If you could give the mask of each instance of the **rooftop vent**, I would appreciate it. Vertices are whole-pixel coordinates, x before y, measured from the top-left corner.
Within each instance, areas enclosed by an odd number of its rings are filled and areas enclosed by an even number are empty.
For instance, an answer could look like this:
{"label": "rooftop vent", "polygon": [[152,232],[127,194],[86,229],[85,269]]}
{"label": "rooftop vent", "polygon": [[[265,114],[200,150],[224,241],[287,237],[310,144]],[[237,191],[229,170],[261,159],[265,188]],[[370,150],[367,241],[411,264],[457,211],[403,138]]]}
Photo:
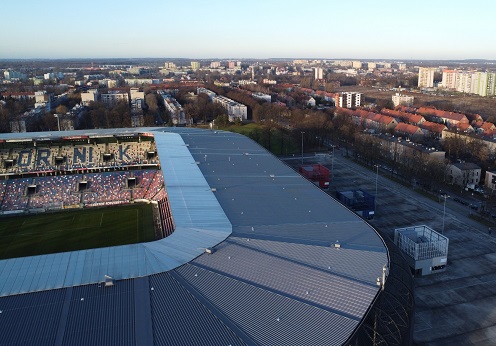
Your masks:
{"label": "rooftop vent", "polygon": [[105,275],[105,287],[109,287],[114,285],[112,277],[111,277],[107,275]]}

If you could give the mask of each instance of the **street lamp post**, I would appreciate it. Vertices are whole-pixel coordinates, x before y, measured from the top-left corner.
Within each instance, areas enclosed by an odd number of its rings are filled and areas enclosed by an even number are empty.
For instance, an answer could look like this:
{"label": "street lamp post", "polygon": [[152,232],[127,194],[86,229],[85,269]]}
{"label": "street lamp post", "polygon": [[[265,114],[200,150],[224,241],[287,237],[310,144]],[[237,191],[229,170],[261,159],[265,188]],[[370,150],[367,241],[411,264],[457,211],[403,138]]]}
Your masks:
{"label": "street lamp post", "polygon": [[303,134],[306,133],[302,131],[301,134],[301,164],[303,164],[303,154],[304,150],[303,143]]}
{"label": "street lamp post", "polygon": [[446,201],[449,196],[446,194],[443,195],[444,200],[443,211],[443,216],[442,229],[442,233],[444,236],[445,222],[445,217],[446,205]]}
{"label": "street lamp post", "polygon": [[54,114],[54,118],[55,116],[57,118],[58,130],[59,132],[60,130],[60,122],[59,115],[58,114]]}
{"label": "street lamp post", "polygon": [[332,149],[332,153],[331,168],[331,181],[335,180],[334,179],[333,171],[334,163],[334,148],[335,148],[333,144]]}
{"label": "street lamp post", "polygon": [[376,212],[377,197],[378,191],[378,175],[379,165],[377,164],[375,165],[376,169],[376,173],[375,188],[374,206],[374,212]]}

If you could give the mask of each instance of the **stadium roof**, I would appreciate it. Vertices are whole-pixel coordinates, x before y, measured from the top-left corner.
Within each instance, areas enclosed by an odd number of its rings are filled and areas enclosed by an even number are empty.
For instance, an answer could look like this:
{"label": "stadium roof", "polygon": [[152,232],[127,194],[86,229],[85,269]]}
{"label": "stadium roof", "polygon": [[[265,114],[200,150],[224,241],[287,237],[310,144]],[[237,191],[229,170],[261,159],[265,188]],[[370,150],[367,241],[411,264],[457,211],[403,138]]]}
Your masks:
{"label": "stadium roof", "polygon": [[158,154],[162,164],[166,169],[162,172],[169,199],[176,202],[170,203],[176,227],[175,232],[169,237],[153,242],[94,249],[10,259],[0,260],[0,296],[102,282],[106,274],[116,280],[133,278],[168,271],[192,260],[203,252],[206,248],[214,246],[231,234],[232,227],[179,134],[167,133],[157,133],[155,136]]}
{"label": "stadium roof", "polygon": [[[359,325],[380,290],[376,283],[384,264],[388,264],[388,253],[383,241],[367,223],[248,138],[228,132],[182,128],[127,130],[154,132],[174,220],[178,228],[170,238],[170,250],[201,243],[201,251],[175,259],[184,263],[173,269],[149,276],[145,272],[142,277],[117,281],[111,288],[99,284],[81,285],[32,293],[11,295],[0,299],[0,334],[4,343],[31,343],[52,345],[103,344],[134,345],[138,344],[231,345],[291,345],[314,344],[339,345],[347,341]],[[152,266],[166,261],[170,253],[158,253],[148,262]],[[219,242],[211,255],[203,252],[207,238]],[[195,231],[199,223],[201,231],[185,235],[183,227]],[[108,134],[124,130],[103,130]],[[153,248],[162,241],[147,244]],[[33,280],[27,272],[24,280]],[[223,213],[216,206],[217,202]]]}

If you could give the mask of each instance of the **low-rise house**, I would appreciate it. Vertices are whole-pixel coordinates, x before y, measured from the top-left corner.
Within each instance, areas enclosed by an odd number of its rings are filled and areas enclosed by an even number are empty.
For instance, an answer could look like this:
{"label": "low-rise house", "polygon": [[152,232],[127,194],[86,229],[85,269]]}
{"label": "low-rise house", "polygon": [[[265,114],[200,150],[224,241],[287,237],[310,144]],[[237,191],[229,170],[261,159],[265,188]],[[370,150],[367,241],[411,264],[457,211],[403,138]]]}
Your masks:
{"label": "low-rise house", "polygon": [[468,185],[478,185],[480,181],[481,175],[481,167],[480,167],[474,163],[466,162],[459,162],[448,166],[447,173],[447,180],[449,183],[457,185],[461,187],[465,187]]}
{"label": "low-rise house", "polygon": [[474,129],[470,124],[466,123],[458,123],[453,127],[458,131],[460,131],[466,133],[474,133]]}
{"label": "low-rise house", "polygon": [[381,111],[382,114],[387,115],[393,117],[399,121],[407,123],[418,126],[424,122],[426,121],[424,117],[418,114],[414,114],[401,111],[397,110],[392,110],[384,108]]}
{"label": "low-rise house", "polygon": [[449,128],[453,127],[459,123],[469,123],[468,118],[464,114],[445,111],[427,107],[419,107],[417,113],[425,116],[429,116],[433,119],[437,119],[437,122],[443,123]]}
{"label": "low-rise house", "polygon": [[429,122],[431,121],[426,121],[419,125],[419,126],[422,130],[426,136],[431,136],[437,138],[441,138],[443,134],[443,133],[447,128],[444,124]]}
{"label": "low-rise house", "polygon": [[496,127],[493,123],[489,122],[481,122],[483,123],[478,123],[471,125],[473,126],[476,133],[479,134],[492,134],[495,129],[496,131]]}
{"label": "low-rise house", "polygon": [[484,186],[493,191],[496,189],[496,171],[486,171],[485,177]]}
{"label": "low-rise house", "polygon": [[395,134],[406,136],[410,138],[421,137],[425,136],[424,135],[423,131],[417,126],[405,123],[398,123],[398,124],[394,129]]}

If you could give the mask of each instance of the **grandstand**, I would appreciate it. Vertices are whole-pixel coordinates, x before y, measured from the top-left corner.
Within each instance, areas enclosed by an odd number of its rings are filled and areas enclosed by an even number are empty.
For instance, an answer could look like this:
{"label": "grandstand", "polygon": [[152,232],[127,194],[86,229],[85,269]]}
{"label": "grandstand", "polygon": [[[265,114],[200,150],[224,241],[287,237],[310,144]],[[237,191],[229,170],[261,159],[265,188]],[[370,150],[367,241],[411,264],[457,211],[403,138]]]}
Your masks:
{"label": "grandstand", "polygon": [[149,200],[156,206],[165,238],[153,242],[5,260],[0,261],[0,332],[2,344],[72,345],[150,345],[321,345],[408,344],[411,338],[413,299],[411,276],[408,266],[391,246],[370,225],[246,137],[233,133],[182,128],[100,130],[88,135],[78,131],[44,134],[10,134],[0,136],[1,175],[0,186],[2,214],[42,212],[49,203],[60,210]]}
{"label": "grandstand", "polygon": [[[69,171],[83,168],[90,169],[116,168],[126,166],[157,165],[156,150],[154,141],[143,140],[128,142],[119,141],[112,137],[108,139],[100,136],[96,138],[81,136],[82,137],[61,138],[54,142],[49,144],[45,141],[40,145],[36,140],[17,142],[0,142],[5,148],[0,149],[0,174],[42,173],[56,171]],[[118,142],[107,142],[113,140]],[[101,143],[104,139],[106,143]],[[71,142],[68,146],[67,142]]]}

